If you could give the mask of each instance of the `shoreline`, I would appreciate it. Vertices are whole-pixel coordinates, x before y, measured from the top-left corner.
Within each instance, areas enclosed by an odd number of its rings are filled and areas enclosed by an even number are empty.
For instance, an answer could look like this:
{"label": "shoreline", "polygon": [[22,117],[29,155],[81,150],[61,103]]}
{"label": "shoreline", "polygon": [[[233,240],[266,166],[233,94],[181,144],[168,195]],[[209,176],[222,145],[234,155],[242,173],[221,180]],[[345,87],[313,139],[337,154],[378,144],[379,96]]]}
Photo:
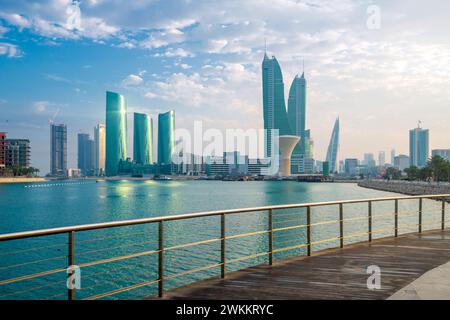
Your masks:
{"label": "shoreline", "polygon": [[49,181],[48,179],[40,177],[13,177],[3,178],[4,177],[0,178],[0,184],[5,184],[24,183],[43,182],[45,182]]}
{"label": "shoreline", "polygon": [[400,181],[368,180],[358,182],[358,186],[360,187],[374,190],[390,192],[413,196],[422,195],[445,194],[450,194],[450,185],[443,183],[433,183],[410,181]]}

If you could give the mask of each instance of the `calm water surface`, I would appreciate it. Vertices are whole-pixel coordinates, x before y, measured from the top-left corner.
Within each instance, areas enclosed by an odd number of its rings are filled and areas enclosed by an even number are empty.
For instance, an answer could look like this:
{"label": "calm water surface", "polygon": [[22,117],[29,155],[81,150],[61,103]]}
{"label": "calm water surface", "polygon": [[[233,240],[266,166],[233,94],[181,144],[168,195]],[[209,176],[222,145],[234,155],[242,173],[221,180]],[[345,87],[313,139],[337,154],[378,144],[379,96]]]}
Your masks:
{"label": "calm water surface", "polygon": [[[55,227],[224,209],[338,200],[395,196],[395,194],[360,188],[354,184],[311,184],[292,182],[233,182],[211,181],[120,181],[98,182],[93,181],[75,182],[53,182],[34,184],[18,184],[0,185],[0,233],[5,233]],[[17,240],[0,244],[0,280],[65,267],[67,263],[67,235],[56,235],[35,239]],[[76,265],[108,258],[157,249],[157,229],[155,224],[84,232],[76,233]],[[77,291],[76,296],[81,299],[156,278],[157,254],[140,257],[82,268],[82,289]],[[169,289],[200,279],[217,275],[221,270],[217,267],[180,276],[175,275],[203,266],[218,263],[220,258],[220,241],[199,246],[167,251],[165,255],[167,283]],[[0,299],[66,299],[65,273],[58,273],[47,276],[0,286]],[[209,217],[199,219],[169,222],[165,226],[165,247],[220,237],[220,217]],[[267,261],[267,255],[241,261],[240,258],[266,252],[268,240],[266,233],[247,237],[227,240],[227,260],[234,261],[227,265],[227,270],[236,270]],[[337,206],[313,209],[312,223],[329,222],[312,227],[313,250],[336,246],[339,227]],[[267,212],[232,215],[226,219],[227,235],[232,235],[264,230],[268,223]],[[381,215],[374,219],[375,238],[393,234],[393,203],[376,203],[372,213]],[[417,227],[417,201],[405,201],[400,204],[400,232],[414,231]],[[305,228],[299,228],[274,233],[274,248],[283,248],[305,243]],[[274,213],[274,228],[304,224],[306,220],[304,209],[280,210]],[[156,284],[106,297],[110,299],[138,299],[155,293]],[[440,212],[440,204],[426,200],[424,208],[424,222],[429,224],[429,228],[436,227]],[[345,206],[345,219],[367,215],[367,203]],[[367,219],[346,223],[344,231],[347,235],[367,232]],[[276,259],[305,254],[305,247],[275,253]],[[367,235],[346,238],[346,244],[365,240]]]}

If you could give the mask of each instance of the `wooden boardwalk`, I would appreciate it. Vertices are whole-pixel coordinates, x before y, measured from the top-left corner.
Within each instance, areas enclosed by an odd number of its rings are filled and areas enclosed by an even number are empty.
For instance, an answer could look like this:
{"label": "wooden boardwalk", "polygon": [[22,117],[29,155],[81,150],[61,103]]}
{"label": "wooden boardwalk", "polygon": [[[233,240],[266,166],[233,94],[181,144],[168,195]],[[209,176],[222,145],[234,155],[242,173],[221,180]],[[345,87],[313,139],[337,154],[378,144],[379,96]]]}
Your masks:
{"label": "wooden boardwalk", "polygon": [[[225,279],[213,278],[182,287],[169,292],[165,295],[165,299],[256,299],[260,300],[273,299],[386,299],[399,290],[418,278],[426,272],[450,261],[450,228],[445,231],[426,232],[422,234],[412,234],[365,243],[348,246],[343,249],[334,249],[316,253],[311,257],[300,257],[282,261],[276,261],[273,266],[261,265],[227,274]],[[366,283],[367,279],[366,268],[374,264],[381,268],[381,290],[368,290]]]}

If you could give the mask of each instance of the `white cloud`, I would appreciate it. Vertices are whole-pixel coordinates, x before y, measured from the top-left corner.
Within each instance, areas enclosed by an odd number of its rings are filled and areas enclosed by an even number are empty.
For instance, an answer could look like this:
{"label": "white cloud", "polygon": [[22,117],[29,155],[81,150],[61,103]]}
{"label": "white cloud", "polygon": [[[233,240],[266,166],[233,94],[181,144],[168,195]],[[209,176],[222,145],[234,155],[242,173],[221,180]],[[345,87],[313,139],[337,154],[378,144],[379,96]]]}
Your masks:
{"label": "white cloud", "polygon": [[21,57],[23,56],[23,52],[16,45],[8,43],[0,42],[0,56],[4,55],[10,58],[16,58]]}
{"label": "white cloud", "polygon": [[160,54],[161,53],[157,53],[153,56],[158,57],[170,57],[168,58],[177,57],[183,58],[190,57],[194,57],[194,54],[182,48],[168,48],[164,53]]}
{"label": "white cloud", "polygon": [[45,112],[48,108],[50,106],[50,102],[48,101],[37,101],[33,103],[33,107],[36,112],[41,113]]}
{"label": "white cloud", "polygon": [[140,76],[144,74],[139,75],[131,74],[126,77],[126,78],[122,80],[122,85],[126,87],[127,86],[135,86],[139,85],[143,82],[143,78]]}

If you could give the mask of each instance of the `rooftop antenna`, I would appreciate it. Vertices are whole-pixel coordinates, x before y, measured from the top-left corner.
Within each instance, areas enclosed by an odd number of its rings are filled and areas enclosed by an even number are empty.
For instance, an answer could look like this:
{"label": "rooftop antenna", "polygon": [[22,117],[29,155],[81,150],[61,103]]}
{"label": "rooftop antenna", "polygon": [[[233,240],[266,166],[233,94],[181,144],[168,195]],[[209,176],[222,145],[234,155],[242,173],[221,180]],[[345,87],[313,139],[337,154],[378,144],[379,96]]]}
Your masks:
{"label": "rooftop antenna", "polygon": [[265,36],[264,41],[264,51],[266,55],[267,52],[267,40]]}
{"label": "rooftop antenna", "polygon": [[422,121],[420,120],[418,120],[418,128],[421,129]]}

